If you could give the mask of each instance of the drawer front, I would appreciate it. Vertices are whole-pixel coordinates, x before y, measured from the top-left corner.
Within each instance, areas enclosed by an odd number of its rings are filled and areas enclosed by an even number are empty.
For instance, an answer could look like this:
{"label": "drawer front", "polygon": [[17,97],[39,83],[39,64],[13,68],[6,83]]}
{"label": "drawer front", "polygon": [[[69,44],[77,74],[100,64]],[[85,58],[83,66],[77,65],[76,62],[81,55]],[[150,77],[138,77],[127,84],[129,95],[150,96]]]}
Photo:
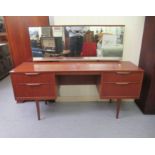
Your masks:
{"label": "drawer front", "polygon": [[32,98],[41,97],[39,98],[48,97],[55,97],[56,95],[56,89],[53,85],[41,83],[26,83],[24,84],[19,84],[14,86],[14,92],[16,97],[21,97]]}
{"label": "drawer front", "polygon": [[104,98],[108,97],[106,98],[110,97],[113,98],[111,97],[118,98],[138,98],[140,94],[141,84],[139,83],[130,83],[122,82],[119,82],[115,83],[103,83],[102,88],[100,94],[100,95],[102,98],[106,97]]}
{"label": "drawer front", "polygon": [[21,73],[17,74],[13,74],[11,75],[13,82],[13,83],[17,84],[22,83],[36,83],[34,82],[39,83],[53,83],[53,84],[55,83],[55,79],[54,74],[50,73]]}
{"label": "drawer front", "polygon": [[102,81],[105,82],[141,82],[142,80],[142,76],[143,76],[142,72],[104,72],[106,73],[102,73]]}

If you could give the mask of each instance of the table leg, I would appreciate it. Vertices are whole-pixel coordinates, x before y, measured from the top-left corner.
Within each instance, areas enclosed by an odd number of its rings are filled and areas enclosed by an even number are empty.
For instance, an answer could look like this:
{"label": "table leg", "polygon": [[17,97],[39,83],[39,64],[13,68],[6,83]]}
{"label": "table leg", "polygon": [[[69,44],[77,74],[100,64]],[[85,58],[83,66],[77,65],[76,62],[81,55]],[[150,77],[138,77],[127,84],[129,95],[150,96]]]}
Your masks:
{"label": "table leg", "polygon": [[120,118],[119,117],[119,114],[121,102],[121,99],[117,99],[116,108],[116,119]]}
{"label": "table leg", "polygon": [[40,119],[40,110],[39,101],[37,99],[36,103],[37,115],[39,121]]}

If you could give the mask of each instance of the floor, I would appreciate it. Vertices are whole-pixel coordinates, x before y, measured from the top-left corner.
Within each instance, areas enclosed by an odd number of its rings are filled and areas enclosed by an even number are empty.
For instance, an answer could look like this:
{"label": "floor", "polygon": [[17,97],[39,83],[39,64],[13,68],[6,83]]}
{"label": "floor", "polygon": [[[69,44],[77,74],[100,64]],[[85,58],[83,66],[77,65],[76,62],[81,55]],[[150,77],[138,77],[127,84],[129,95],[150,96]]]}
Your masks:
{"label": "floor", "polygon": [[40,137],[72,138],[91,138],[114,137],[155,137],[155,115],[144,115],[134,103],[123,103],[121,109],[120,116],[119,120],[115,119],[115,104],[106,102],[102,103],[102,102],[66,103],[58,103],[49,105],[45,105],[44,102],[41,102],[41,116],[42,120],[40,121],[37,120],[35,105],[32,101],[25,104],[16,104],[13,95],[10,78],[8,77],[0,81],[0,137],[31,137],[35,137],[42,138]]}

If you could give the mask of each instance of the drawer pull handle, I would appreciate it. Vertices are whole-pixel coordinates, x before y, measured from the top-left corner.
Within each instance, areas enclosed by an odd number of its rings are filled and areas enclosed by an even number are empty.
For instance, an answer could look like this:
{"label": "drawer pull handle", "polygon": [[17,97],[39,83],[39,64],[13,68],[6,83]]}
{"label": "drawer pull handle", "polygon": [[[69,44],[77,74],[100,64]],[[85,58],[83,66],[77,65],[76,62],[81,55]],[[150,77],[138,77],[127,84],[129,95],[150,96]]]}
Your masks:
{"label": "drawer pull handle", "polygon": [[29,76],[33,76],[41,74],[39,73],[25,73],[25,75]]}
{"label": "drawer pull handle", "polygon": [[28,86],[40,86],[42,84],[38,83],[29,83],[24,85]]}
{"label": "drawer pull handle", "polygon": [[117,72],[117,74],[126,75],[126,74],[130,74],[130,72]]}
{"label": "drawer pull handle", "polygon": [[114,84],[121,85],[128,85],[130,83],[126,82],[118,82]]}

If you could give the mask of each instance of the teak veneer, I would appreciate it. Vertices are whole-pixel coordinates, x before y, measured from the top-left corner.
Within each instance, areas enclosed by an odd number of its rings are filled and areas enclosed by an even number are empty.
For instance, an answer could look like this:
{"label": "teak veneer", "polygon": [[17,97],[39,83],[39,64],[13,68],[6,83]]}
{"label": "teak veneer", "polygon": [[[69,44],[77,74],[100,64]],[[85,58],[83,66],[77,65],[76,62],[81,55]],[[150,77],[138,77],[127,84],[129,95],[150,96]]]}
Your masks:
{"label": "teak veneer", "polygon": [[101,99],[117,99],[116,118],[120,117],[119,116],[120,104],[122,99],[135,99],[139,98],[143,77],[143,70],[138,67],[130,62],[124,61],[110,61],[106,62],[101,62],[26,62],[18,66],[11,71],[11,76],[14,93],[15,98],[17,102],[24,101],[28,101],[32,100],[36,101],[37,113],[39,121],[40,119],[40,115],[39,100],[55,100],[57,97],[57,92],[58,86],[64,84],[64,85],[71,84],[96,84]]}

